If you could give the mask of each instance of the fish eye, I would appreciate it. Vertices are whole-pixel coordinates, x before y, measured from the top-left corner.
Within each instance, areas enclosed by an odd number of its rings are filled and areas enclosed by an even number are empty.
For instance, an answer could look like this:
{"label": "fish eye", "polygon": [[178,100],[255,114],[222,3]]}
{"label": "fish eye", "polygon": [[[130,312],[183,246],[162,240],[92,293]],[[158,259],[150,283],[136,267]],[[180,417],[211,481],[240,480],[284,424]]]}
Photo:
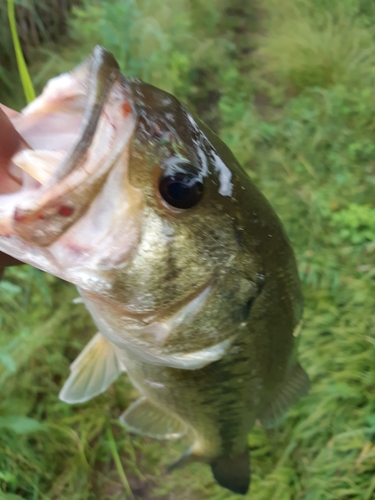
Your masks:
{"label": "fish eye", "polygon": [[189,209],[196,205],[201,199],[203,195],[203,184],[197,176],[195,175],[184,172],[177,172],[172,174],[166,174],[160,179],[159,188],[160,193],[164,200],[170,205],[176,208],[183,209]]}

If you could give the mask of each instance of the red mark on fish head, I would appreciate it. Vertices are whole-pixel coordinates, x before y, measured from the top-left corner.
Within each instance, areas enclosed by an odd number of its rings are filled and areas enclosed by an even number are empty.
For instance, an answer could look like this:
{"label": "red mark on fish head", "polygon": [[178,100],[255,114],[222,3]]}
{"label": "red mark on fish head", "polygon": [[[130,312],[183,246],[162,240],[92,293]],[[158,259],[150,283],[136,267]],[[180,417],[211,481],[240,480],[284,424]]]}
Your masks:
{"label": "red mark on fish head", "polygon": [[71,205],[61,205],[58,211],[58,214],[63,217],[69,217],[73,214],[74,210],[74,207]]}
{"label": "red mark on fish head", "polygon": [[124,101],[121,107],[124,118],[125,117],[129,114],[131,113],[132,109],[130,103],[128,101]]}

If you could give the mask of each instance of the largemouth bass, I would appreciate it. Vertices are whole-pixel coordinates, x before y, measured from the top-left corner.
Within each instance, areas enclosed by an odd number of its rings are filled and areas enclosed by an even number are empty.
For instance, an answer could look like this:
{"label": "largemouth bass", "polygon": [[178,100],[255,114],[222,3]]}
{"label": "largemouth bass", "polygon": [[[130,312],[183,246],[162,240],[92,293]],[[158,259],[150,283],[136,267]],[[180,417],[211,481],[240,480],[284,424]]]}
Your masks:
{"label": "largemouth bass", "polygon": [[89,59],[73,71],[50,80],[42,94],[19,114],[2,108],[2,126],[15,145],[0,154],[0,251],[76,285],[99,330],[71,367],[71,373],[59,396],[68,403],[84,402],[105,390],[124,370],[142,395],[120,418],[129,430],[157,438],[177,438],[189,431],[193,445],[172,468],[194,461],[208,462],[218,483],[234,492],[246,494],[250,481],[248,434],[257,419],[269,427],[309,389],[308,377],[297,361],[296,340],[302,316],[302,298],[294,254],[277,215],[225,145],[174,97],[141,81],[125,79],[111,53],[97,46]]}

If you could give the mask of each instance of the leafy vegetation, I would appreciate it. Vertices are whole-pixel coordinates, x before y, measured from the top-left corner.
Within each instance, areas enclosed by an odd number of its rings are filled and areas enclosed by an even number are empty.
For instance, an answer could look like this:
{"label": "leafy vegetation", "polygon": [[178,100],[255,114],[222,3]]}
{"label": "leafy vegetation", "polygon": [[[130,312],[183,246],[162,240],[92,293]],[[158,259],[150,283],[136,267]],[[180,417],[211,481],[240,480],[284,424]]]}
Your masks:
{"label": "leafy vegetation", "polygon": [[[0,6],[0,102],[6,101],[18,106],[22,106],[22,90],[20,78],[24,74],[24,70],[18,76],[17,63],[20,53],[18,46],[14,44],[11,12],[14,7],[18,35],[26,61],[29,62],[34,59],[34,51],[41,48],[43,44],[61,39],[66,33],[68,15],[71,9],[79,0],[2,0]],[[15,58],[15,49],[18,54]]]}
{"label": "leafy vegetation", "polygon": [[14,0],[8,0],[8,16],[12,37],[13,44],[16,56],[18,68],[25,96],[28,102],[30,102],[36,98],[35,92],[31,81],[27,66],[25,62],[17,30],[15,15],[15,11]]}
{"label": "leafy vegetation", "polygon": [[[374,4],[361,0],[265,0],[252,4],[222,0],[190,1],[88,1],[76,7],[70,20],[70,45],[48,47],[36,53],[30,70],[38,87],[47,77],[67,69],[86,56],[94,44],[101,43],[113,51],[127,74],[141,77],[178,95],[214,126],[275,207],[296,250],[305,293],[305,319],[300,341],[300,357],[312,380],[312,393],[290,410],[280,427],[270,432],[257,425],[248,438],[252,451],[252,488],[249,496],[258,500],[370,500],[375,498],[375,280],[374,264],[375,104]],[[96,330],[82,304],[71,304],[77,292],[70,286],[27,267],[8,270],[0,287],[0,378],[2,390],[0,405],[0,497],[28,499],[99,499],[138,498],[155,500],[234,499],[234,495],[216,486],[208,469],[198,464],[166,476],[165,465],[174,461],[185,447],[183,443],[158,443],[145,438],[130,438],[117,423],[118,414],[137,396],[124,375],[107,392],[87,404],[71,407],[59,401],[57,396],[72,361]]]}

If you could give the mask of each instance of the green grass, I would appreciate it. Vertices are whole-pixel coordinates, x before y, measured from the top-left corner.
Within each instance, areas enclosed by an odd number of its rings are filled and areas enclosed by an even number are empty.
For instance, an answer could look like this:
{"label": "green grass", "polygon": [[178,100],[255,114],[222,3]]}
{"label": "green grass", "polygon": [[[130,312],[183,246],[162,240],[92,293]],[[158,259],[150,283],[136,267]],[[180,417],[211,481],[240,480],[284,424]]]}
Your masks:
{"label": "green grass", "polygon": [[17,30],[15,15],[15,11],[14,0],[7,0],[8,8],[8,17],[12,36],[12,40],[16,56],[17,63],[18,69],[22,84],[26,100],[28,103],[35,99],[36,95],[34,89],[23,54]]}
{"label": "green grass", "polygon": [[364,11],[365,2],[358,0],[330,0],[328,9],[324,0],[318,0],[314,3],[309,0],[268,0],[264,5],[269,17],[266,32],[261,38],[258,54],[265,74],[273,73],[279,81],[294,85],[299,89],[311,86],[325,86],[343,83],[350,85],[364,79],[368,81],[374,78],[375,48],[373,44],[374,30],[370,20],[374,13],[374,6],[368,1],[367,11]]}
{"label": "green grass", "polygon": [[[278,211],[296,251],[305,294],[305,316],[300,345],[300,357],[312,380],[311,394],[292,408],[277,430],[267,431],[257,425],[249,437],[252,459],[252,488],[248,498],[259,500],[375,500],[375,275],[374,266],[375,104],[374,41],[375,9],[371,2],[352,0],[325,2],[321,0],[267,0],[235,12],[242,2],[206,1],[203,8],[200,2],[108,2],[102,1],[84,3],[71,21],[72,46],[46,48],[30,69],[38,86],[44,78],[75,65],[97,41],[114,51],[126,73],[137,74],[188,101],[205,118],[212,119],[221,135]],[[71,305],[76,293],[71,286],[26,267],[7,271],[0,288],[0,380],[3,394],[0,403],[0,491],[29,500],[49,499],[70,500],[130,498],[128,483],[135,499],[176,500],[233,500],[237,498],[214,484],[208,468],[196,464],[167,476],[164,468],[176,459],[185,448],[185,443],[161,443],[145,438],[131,438],[119,425],[117,417],[137,395],[124,374],[106,393],[85,404],[71,407],[58,400],[58,393],[68,374],[69,365],[96,330],[82,304]]]}
{"label": "green grass", "polygon": [[[66,34],[68,14],[73,6],[81,0],[1,0],[0,5],[0,100],[19,109],[25,105],[25,98],[23,94],[23,87],[21,80],[25,81],[27,69],[21,60],[21,70],[19,66],[20,58],[25,57],[27,64],[34,60],[37,56],[38,51],[43,50],[46,43],[63,39]],[[34,71],[32,79],[41,79],[43,75],[38,76]],[[26,88],[31,89],[32,85],[26,81]]]}

